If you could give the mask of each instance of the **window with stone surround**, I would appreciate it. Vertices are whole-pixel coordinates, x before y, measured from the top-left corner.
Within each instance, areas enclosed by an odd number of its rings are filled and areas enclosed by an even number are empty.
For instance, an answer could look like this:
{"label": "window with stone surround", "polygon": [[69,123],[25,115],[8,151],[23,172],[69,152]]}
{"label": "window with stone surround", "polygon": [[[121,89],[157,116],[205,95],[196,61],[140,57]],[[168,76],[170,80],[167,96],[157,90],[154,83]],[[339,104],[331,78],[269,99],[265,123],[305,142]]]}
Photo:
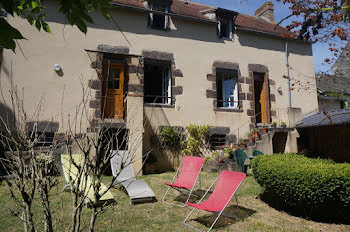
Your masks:
{"label": "window with stone surround", "polygon": [[159,14],[152,12],[154,11],[158,11],[166,13],[169,13],[169,7],[167,6],[154,4],[150,4],[150,10],[153,11],[149,13],[149,25],[152,29],[163,30],[168,30],[169,28],[169,16],[165,14]]}
{"label": "window with stone surround", "polygon": [[238,79],[238,74],[237,70],[216,69],[216,77],[217,99],[217,106],[220,108],[238,108],[239,104],[238,97],[238,85],[237,87]]}
{"label": "window with stone surround", "polygon": [[224,145],[225,145],[226,135],[222,134],[212,134],[210,137],[210,139],[211,149],[216,150],[222,150]]}
{"label": "window with stone surround", "polygon": [[145,60],[144,69],[144,102],[147,103],[160,104],[164,104],[171,105],[172,103],[171,98],[172,100],[171,81],[171,64],[168,62],[153,60]]}

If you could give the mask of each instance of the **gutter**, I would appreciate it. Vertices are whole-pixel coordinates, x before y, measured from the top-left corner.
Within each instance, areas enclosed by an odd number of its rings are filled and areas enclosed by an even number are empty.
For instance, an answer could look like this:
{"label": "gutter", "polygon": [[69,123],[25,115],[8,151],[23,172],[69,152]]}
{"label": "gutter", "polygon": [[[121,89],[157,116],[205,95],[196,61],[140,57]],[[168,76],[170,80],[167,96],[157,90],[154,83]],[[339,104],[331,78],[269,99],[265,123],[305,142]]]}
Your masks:
{"label": "gutter", "polygon": [[236,30],[239,30],[245,32],[255,33],[270,37],[272,37],[286,40],[287,41],[291,41],[300,42],[308,44],[312,44],[315,42],[307,41],[303,41],[298,39],[286,38],[282,37],[282,36],[267,32],[257,30],[249,29],[235,26]]}

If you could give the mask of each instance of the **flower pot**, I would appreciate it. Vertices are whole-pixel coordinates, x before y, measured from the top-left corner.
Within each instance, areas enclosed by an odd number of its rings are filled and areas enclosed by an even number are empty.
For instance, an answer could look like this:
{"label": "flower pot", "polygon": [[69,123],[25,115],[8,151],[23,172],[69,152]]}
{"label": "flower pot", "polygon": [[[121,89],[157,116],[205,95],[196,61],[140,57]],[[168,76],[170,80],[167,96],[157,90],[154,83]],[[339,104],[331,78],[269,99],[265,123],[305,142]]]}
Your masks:
{"label": "flower pot", "polygon": [[281,125],[282,128],[286,128],[286,125]]}
{"label": "flower pot", "polygon": [[232,156],[232,154],[227,152],[225,152],[224,155],[225,158],[230,159]]}
{"label": "flower pot", "polygon": [[262,133],[267,133],[268,129],[266,128],[262,128]]}
{"label": "flower pot", "polygon": [[276,128],[277,126],[278,125],[272,124],[272,128]]}
{"label": "flower pot", "polygon": [[249,140],[250,143],[253,143],[254,142],[254,138],[252,137],[250,137]]}
{"label": "flower pot", "polygon": [[219,158],[218,161],[220,163],[224,163],[224,159],[223,158]]}
{"label": "flower pot", "polygon": [[259,132],[253,132],[254,139],[255,138],[259,138]]}
{"label": "flower pot", "polygon": [[244,143],[245,144],[241,144],[241,148],[246,148],[246,144]]}

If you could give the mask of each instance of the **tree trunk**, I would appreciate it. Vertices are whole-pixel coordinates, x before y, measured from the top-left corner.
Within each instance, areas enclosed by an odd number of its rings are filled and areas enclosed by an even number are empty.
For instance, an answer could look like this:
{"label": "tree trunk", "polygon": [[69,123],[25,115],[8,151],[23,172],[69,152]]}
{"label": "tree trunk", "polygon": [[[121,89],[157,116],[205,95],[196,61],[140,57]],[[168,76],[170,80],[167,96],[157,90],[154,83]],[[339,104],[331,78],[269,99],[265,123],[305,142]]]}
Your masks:
{"label": "tree trunk", "polygon": [[98,214],[97,209],[94,205],[93,210],[93,211],[91,215],[90,221],[89,232],[94,232],[94,228],[96,220],[97,214]]}

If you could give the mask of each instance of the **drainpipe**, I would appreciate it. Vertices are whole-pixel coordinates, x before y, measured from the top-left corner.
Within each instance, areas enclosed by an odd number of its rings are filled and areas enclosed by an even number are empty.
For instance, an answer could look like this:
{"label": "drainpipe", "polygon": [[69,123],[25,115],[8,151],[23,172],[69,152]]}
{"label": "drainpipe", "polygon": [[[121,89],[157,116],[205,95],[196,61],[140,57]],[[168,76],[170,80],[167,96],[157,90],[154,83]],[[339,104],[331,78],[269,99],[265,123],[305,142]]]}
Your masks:
{"label": "drainpipe", "polygon": [[288,89],[289,103],[289,107],[293,106],[292,105],[291,90],[290,74],[289,64],[288,53],[288,40],[286,40],[285,55],[286,53],[286,67],[287,71],[288,83]]}
{"label": "drainpipe", "polygon": [[286,66],[287,70],[288,84],[288,91],[289,103],[289,107],[292,107],[292,94],[290,88],[290,82],[289,67],[288,52],[288,40],[286,40]]}

